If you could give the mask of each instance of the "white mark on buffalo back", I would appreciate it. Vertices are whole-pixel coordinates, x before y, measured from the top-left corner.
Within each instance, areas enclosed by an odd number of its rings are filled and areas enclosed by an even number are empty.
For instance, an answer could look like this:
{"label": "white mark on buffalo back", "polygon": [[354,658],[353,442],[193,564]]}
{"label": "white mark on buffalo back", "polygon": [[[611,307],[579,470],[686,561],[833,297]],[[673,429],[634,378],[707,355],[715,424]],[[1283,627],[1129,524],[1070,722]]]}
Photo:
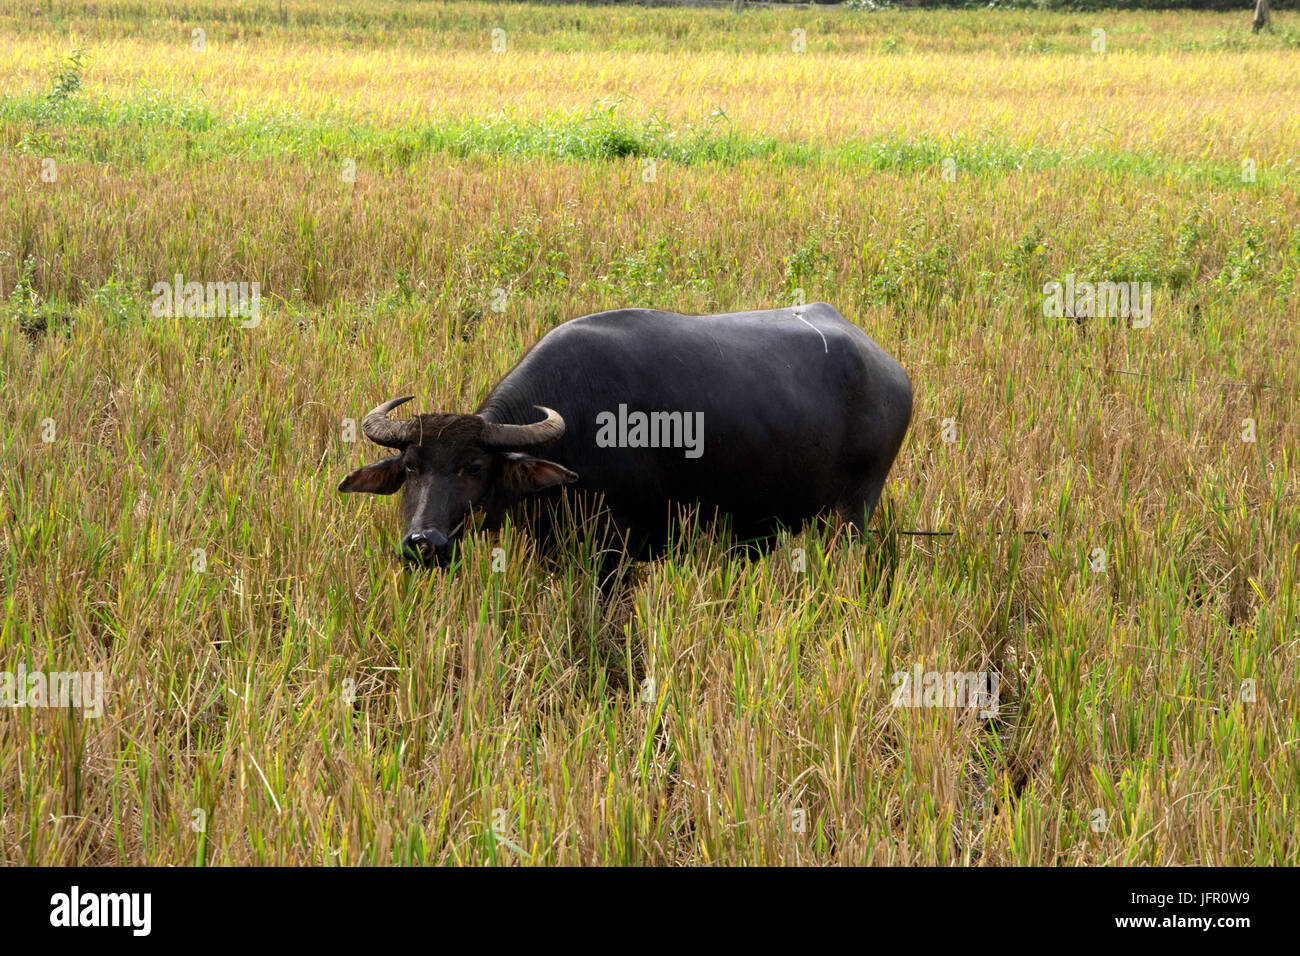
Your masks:
{"label": "white mark on buffalo back", "polygon": [[802,310],[800,307],[796,307],[792,310],[795,317],[818,333],[822,339],[824,347],[824,352],[828,353],[828,344],[824,334],[818,329],[806,320],[801,314]]}

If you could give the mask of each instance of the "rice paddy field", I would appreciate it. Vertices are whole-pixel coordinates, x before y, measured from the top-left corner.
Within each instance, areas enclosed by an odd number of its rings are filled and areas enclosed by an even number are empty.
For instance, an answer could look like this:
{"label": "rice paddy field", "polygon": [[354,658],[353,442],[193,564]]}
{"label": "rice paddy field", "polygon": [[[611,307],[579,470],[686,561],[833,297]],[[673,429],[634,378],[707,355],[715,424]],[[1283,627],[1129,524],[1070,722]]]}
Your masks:
{"label": "rice paddy field", "polygon": [[[1275,10],[1272,30],[1252,36],[1248,13],[991,10],[693,9],[364,0],[0,2],[0,673],[100,673],[103,707],[0,707],[0,861],[11,864],[1289,865],[1300,861],[1300,610],[1300,366],[1300,14]],[[702,313],[829,301],[906,366],[916,394],[912,424],[866,541],[818,525],[788,536],[759,561],[731,556],[723,539],[685,532],[669,559],[638,566],[618,606],[602,605],[588,552],[542,556],[522,529],[470,536],[449,573],[412,571],[399,564],[396,501],[337,494],[339,478],[382,453],[348,427],[382,399],[415,392],[419,411],[469,411],[535,339],[568,318],[625,305]],[[183,280],[260,284],[258,318],[157,315],[154,285]],[[1049,284],[1108,281],[1150,289],[1149,317],[1051,314]],[[997,707],[899,705],[899,674],[996,674]]]}

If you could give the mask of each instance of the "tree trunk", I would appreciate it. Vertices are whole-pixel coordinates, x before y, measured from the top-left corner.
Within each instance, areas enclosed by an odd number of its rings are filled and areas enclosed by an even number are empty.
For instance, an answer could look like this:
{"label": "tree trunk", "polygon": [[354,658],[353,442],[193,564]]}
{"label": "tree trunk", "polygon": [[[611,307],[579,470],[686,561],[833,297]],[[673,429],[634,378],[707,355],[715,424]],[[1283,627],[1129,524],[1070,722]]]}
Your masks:
{"label": "tree trunk", "polygon": [[1253,24],[1253,32],[1257,32],[1261,29],[1270,26],[1270,13],[1268,0],[1257,0]]}
{"label": "tree trunk", "polygon": [[[733,0],[732,7],[733,11],[738,13],[743,10],[744,0]],[[1267,0],[1260,0],[1261,3],[1265,3]]]}

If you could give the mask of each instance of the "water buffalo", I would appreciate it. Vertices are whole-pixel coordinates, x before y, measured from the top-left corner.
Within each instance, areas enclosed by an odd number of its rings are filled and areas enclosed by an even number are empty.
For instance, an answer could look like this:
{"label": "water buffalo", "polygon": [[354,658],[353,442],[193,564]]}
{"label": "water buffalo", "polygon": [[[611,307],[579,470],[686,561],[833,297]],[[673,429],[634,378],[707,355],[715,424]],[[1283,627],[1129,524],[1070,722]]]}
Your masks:
{"label": "water buffalo", "polygon": [[[858,528],[870,517],[911,420],[912,389],[903,367],[827,303],[816,303],[798,308],[693,316],[642,309],[622,309],[576,318],[550,331],[535,344],[471,414],[424,414],[396,421],[388,413],[414,396],[390,400],[373,409],[362,422],[365,436],[397,453],[346,475],[338,490],[389,495],[403,488],[403,555],[410,561],[447,564],[472,512],[483,512],[485,528],[493,529],[525,497],[557,503],[569,495],[603,496],[603,516],[632,557],[651,558],[665,550],[678,508],[697,506],[702,517],[727,519],[741,541],[770,541],[782,527],[796,528],[815,515],[832,514]],[[558,511],[529,508],[533,534],[551,538]]]}

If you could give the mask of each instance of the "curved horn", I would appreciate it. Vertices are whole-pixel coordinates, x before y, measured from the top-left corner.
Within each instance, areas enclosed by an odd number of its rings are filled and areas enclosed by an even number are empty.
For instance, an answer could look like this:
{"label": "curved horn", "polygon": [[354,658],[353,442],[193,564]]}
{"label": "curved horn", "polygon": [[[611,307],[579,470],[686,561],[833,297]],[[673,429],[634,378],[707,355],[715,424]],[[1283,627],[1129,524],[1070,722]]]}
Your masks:
{"label": "curved horn", "polygon": [[515,450],[541,446],[557,440],[565,433],[565,423],[563,417],[552,409],[541,406],[533,406],[547,415],[543,420],[525,425],[488,423],[483,439],[483,445],[487,448],[502,450]]}
{"label": "curved horn", "polygon": [[413,399],[413,395],[392,399],[377,406],[366,415],[362,423],[362,431],[367,438],[376,444],[397,449],[405,448],[414,438],[414,421],[393,421],[388,418],[388,413],[395,408]]}

